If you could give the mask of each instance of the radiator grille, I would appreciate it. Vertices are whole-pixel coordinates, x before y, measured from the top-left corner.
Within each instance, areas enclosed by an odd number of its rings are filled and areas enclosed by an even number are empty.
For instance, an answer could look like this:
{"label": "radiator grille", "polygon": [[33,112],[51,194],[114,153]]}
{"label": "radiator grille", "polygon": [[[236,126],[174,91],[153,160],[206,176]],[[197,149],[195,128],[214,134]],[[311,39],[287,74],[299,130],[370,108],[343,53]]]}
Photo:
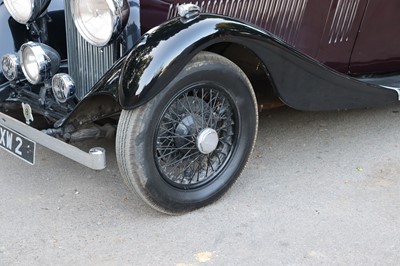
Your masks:
{"label": "radiator grille", "polygon": [[74,24],[72,17],[70,5],[70,1],[65,1],[66,30],[67,34],[67,44],[68,64],[69,74],[74,80],[76,87],[76,94],[79,99],[82,99],[90,90],[93,86],[113,64],[118,58],[119,53],[117,45],[113,44],[106,47],[97,48],[88,43],[81,37]]}

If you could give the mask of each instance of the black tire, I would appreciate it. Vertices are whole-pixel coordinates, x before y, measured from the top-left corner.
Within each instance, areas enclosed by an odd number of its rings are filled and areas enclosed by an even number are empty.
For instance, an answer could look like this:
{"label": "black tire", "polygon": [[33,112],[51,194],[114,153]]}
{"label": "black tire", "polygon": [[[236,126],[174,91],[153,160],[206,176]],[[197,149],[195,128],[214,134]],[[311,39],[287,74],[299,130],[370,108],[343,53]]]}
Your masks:
{"label": "black tire", "polygon": [[213,202],[222,196],[238,178],[245,166],[253,148],[257,132],[258,118],[256,99],[251,84],[241,69],[222,56],[208,52],[201,52],[185,67],[167,87],[148,103],[134,110],[123,110],[119,121],[116,139],[116,152],[119,168],[126,184],[140,195],[150,206],[159,211],[170,214],[179,214],[202,207]]}

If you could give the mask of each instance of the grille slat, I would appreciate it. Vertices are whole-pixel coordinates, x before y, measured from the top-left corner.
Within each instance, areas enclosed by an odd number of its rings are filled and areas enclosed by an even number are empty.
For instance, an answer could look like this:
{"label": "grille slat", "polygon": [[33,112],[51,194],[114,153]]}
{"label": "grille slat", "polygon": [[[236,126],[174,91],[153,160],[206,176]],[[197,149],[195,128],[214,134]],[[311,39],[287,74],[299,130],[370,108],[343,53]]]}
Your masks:
{"label": "grille slat", "polygon": [[70,5],[70,1],[65,1],[66,30],[67,34],[67,44],[68,64],[69,74],[74,80],[76,87],[76,94],[79,99],[82,99],[113,64],[118,58],[119,52],[116,44],[112,44],[108,46],[99,48],[88,43],[81,37],[74,24],[72,17]]}

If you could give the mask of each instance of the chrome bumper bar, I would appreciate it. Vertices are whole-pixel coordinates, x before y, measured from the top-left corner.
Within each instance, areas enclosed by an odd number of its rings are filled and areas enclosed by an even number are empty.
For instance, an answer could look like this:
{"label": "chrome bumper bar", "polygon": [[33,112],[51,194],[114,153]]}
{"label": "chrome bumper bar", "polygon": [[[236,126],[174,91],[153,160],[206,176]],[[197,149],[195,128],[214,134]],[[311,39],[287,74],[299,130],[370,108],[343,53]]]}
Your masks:
{"label": "chrome bumper bar", "polygon": [[105,149],[98,147],[90,149],[88,153],[83,151],[78,148],[64,142],[48,135],[13,118],[1,112],[0,113],[0,124],[1,124],[21,134],[35,142],[40,144],[66,157],[92,169],[97,170],[103,170],[106,166]]}

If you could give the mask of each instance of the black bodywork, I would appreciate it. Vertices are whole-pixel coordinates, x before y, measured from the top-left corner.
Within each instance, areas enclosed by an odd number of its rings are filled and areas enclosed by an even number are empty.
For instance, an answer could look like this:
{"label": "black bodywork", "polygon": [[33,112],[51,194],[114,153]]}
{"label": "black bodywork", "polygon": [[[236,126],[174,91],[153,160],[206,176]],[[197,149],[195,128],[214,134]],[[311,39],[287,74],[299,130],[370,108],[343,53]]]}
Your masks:
{"label": "black bodywork", "polygon": [[[282,102],[296,109],[311,111],[345,109],[389,104],[397,102],[399,97],[396,91],[361,82],[331,69],[298,51],[275,36],[241,21],[215,15],[202,15],[190,20],[178,18],[168,21],[144,34],[140,38],[139,1],[130,2],[133,15],[119,41],[125,45],[126,54],[95,84],[86,97],[75,106],[58,110],[54,103],[47,111],[38,106],[32,109],[54,120],[59,120],[56,127],[70,123],[75,124],[97,120],[118,112],[119,108],[132,109],[147,102],[162,90],[191,59],[202,50],[209,50],[218,44],[235,44],[251,51],[260,60],[260,65],[272,83],[273,91]],[[9,27],[1,27],[0,34],[3,38],[0,44],[0,52],[17,51],[21,44],[29,40],[37,40],[37,34],[26,29],[24,25],[18,24],[10,17],[5,15],[6,11],[2,2],[0,11],[2,20],[8,17],[7,21],[0,22]],[[53,1],[45,18],[48,22],[48,44],[53,47],[66,59],[65,30],[63,7],[59,2]],[[0,98],[3,108],[11,103],[20,102],[20,98],[15,98],[10,84],[2,78]],[[96,115],[88,110],[93,109]],[[57,114],[51,115],[54,110]]]}
{"label": "black bodywork", "polygon": [[224,43],[238,44],[252,51],[260,60],[262,66],[273,82],[274,91],[284,103],[296,109],[308,111],[330,110],[356,108],[393,103],[398,102],[398,96],[395,91],[378,86],[367,84],[332,70],[309,57],[297,51],[272,35],[239,21],[211,15],[202,15],[196,19],[189,21],[178,19],[165,23],[155,30],[144,35],[139,43],[127,57],[126,61],[123,65],[119,88],[119,100],[123,108],[133,108],[147,101],[163,89],[184,66],[200,51],[209,49],[217,44]]}
{"label": "black bodywork", "polygon": [[[125,183],[153,208],[166,214],[178,214],[200,208],[217,200],[235,183],[249,159],[256,140],[259,110],[284,105],[300,110],[313,111],[359,108],[391,104],[399,102],[400,92],[397,75],[376,77],[372,75],[353,77],[339,67],[335,70],[307,55],[269,31],[233,15],[231,17],[214,14],[218,12],[200,13],[200,7],[192,4],[183,4],[178,0],[152,0],[145,3],[137,0],[86,2],[80,0],[62,3],[53,1],[46,12],[34,20],[22,26],[9,16],[4,4],[0,1],[0,37],[0,53],[4,54],[1,63],[8,81],[0,73],[0,127],[3,138],[0,147],[33,165],[36,142],[92,169],[100,170],[105,168],[105,149],[96,146],[87,153],[68,143],[77,141],[115,136],[115,150],[118,166]],[[83,17],[107,23],[107,17],[103,20],[104,14],[119,22],[108,28],[111,37],[99,38],[100,42],[93,41],[91,34],[98,31],[98,27],[90,27],[90,34],[81,29]],[[281,14],[300,14],[302,9],[294,10],[294,6],[305,8],[307,1],[287,2],[276,0],[273,4],[280,6]],[[264,18],[268,1],[249,1],[260,18]],[[350,2],[354,4],[329,9],[332,14],[339,14],[341,9],[352,10],[355,19],[357,2]],[[24,22],[25,17],[17,17],[12,11],[12,2],[5,2],[18,21]],[[333,20],[332,25],[344,25],[347,20]],[[314,10],[322,5],[313,3],[306,6]],[[348,50],[350,43],[340,43],[342,47]],[[81,7],[86,16],[77,15]],[[220,6],[229,2],[213,1]],[[174,15],[177,7],[182,9]],[[113,13],[114,7],[120,14]],[[154,19],[147,17],[153,13]],[[26,152],[21,152],[22,145]]]}

